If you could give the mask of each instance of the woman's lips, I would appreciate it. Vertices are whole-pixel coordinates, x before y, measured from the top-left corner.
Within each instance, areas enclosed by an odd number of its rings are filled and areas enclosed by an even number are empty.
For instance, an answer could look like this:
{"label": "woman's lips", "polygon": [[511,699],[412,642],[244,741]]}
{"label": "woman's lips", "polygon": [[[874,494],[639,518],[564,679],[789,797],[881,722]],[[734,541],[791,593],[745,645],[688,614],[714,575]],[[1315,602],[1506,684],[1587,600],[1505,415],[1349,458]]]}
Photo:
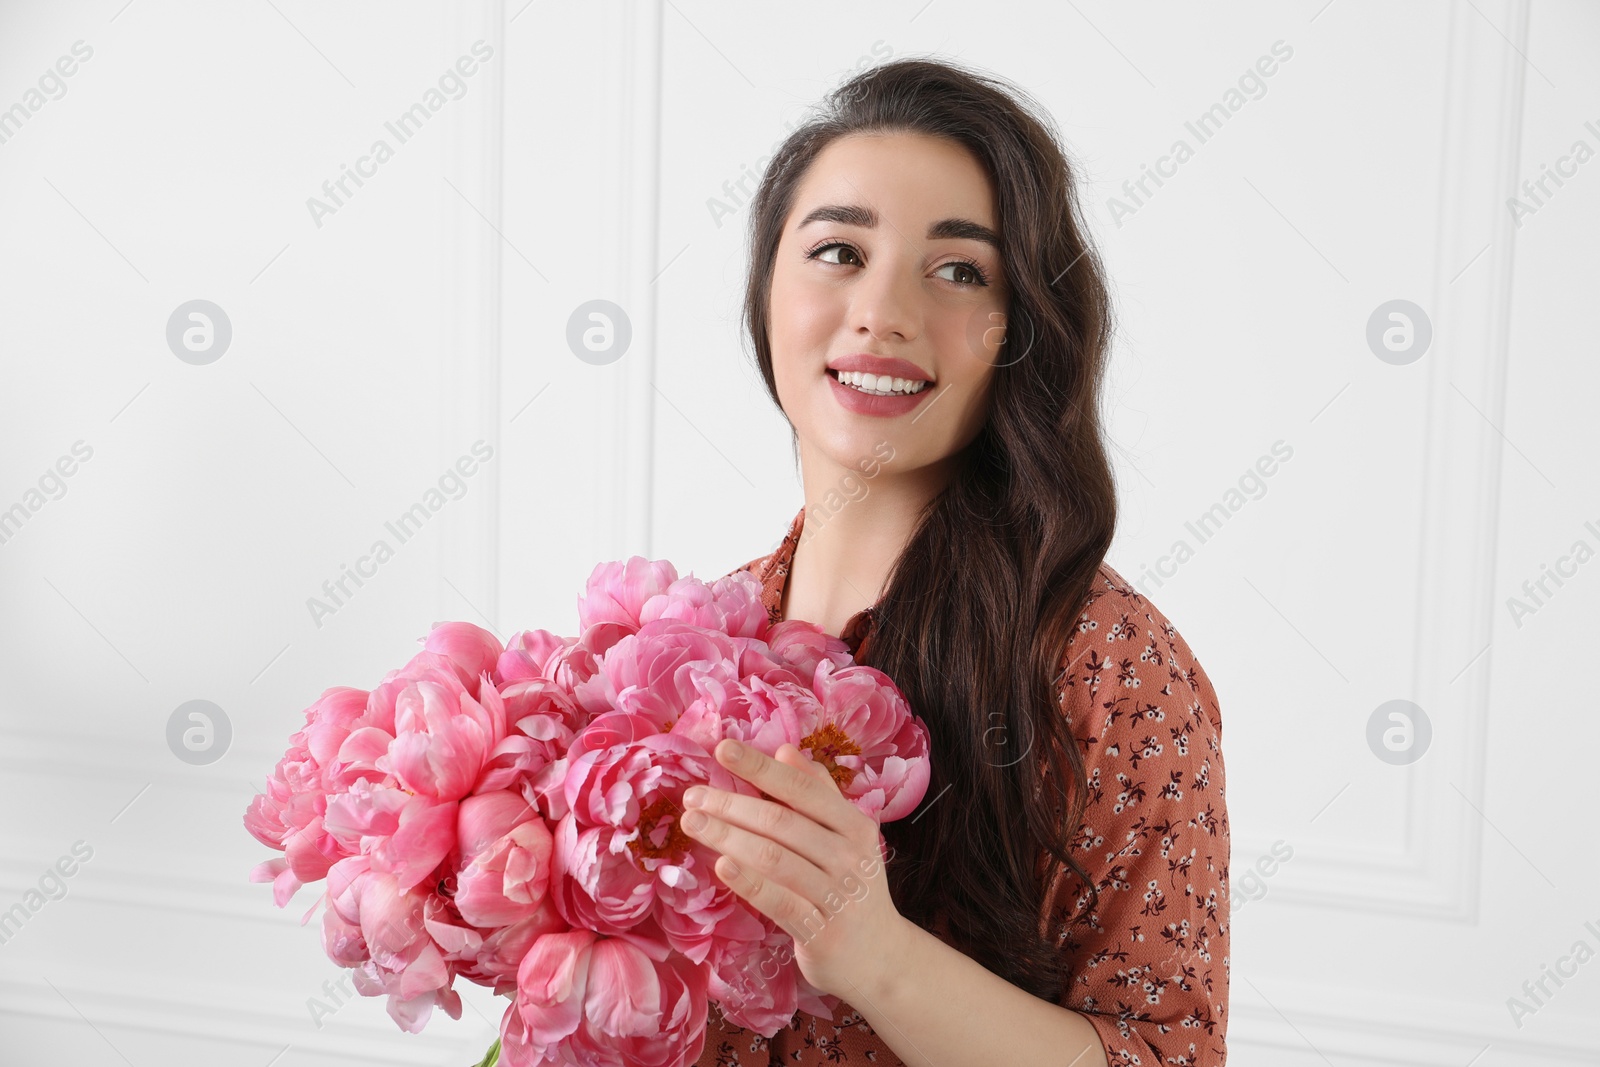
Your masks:
{"label": "woman's lips", "polygon": [[912,412],[933,390],[932,382],[914,394],[877,396],[866,393],[840,382],[832,372],[825,374],[834,397],[845,409],[860,415],[883,417],[894,417]]}

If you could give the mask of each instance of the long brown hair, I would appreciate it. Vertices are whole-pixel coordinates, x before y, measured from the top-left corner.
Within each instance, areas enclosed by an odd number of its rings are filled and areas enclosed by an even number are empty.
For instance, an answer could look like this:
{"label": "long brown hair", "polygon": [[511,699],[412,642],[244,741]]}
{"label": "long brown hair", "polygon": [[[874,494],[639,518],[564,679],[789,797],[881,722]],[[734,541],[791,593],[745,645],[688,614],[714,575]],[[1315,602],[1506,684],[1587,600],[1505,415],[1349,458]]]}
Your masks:
{"label": "long brown hair", "polygon": [[1087,239],[1070,166],[1049,114],[1010,85],[949,62],[910,57],[870,68],[836,88],[774,154],[752,203],[745,319],[761,374],[775,403],[779,403],[769,338],[770,290],[776,253],[798,184],[823,147],[846,134],[906,132],[947,138],[967,148],[985,167],[996,191],[1002,262],[1010,284],[1004,353],[996,362],[988,422],[959,456],[952,481],[925,507],[874,611],[874,629],[861,658],[892,677],[931,730],[931,787],[916,813],[882,828],[893,855],[887,869],[891,894],[900,913],[928,930],[943,915],[951,941],[996,974],[1038,996],[1057,1001],[1065,978],[1060,951],[1040,928],[1049,878],[1066,865],[1089,890],[1091,910],[1099,894],[1070,850],[1087,801],[1083,757],[1055,697],[1062,653],[1114,534],[1117,501],[1099,414],[1099,395],[1111,330],[1111,308],[1102,268]]}

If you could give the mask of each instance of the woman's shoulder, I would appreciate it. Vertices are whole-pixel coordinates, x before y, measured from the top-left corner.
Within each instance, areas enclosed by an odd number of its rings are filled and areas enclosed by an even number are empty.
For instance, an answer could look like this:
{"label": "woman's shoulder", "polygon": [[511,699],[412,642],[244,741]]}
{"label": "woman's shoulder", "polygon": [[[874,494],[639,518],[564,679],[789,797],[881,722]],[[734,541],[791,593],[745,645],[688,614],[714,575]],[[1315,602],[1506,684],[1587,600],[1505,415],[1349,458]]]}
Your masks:
{"label": "woman's shoulder", "polygon": [[1093,578],[1087,598],[1068,637],[1058,669],[1058,686],[1064,704],[1085,704],[1103,709],[1115,719],[1121,702],[1136,696],[1143,705],[1179,703],[1199,725],[1206,723],[1220,736],[1222,715],[1214,688],[1194,651],[1165,613],[1108,563],[1102,562]]}

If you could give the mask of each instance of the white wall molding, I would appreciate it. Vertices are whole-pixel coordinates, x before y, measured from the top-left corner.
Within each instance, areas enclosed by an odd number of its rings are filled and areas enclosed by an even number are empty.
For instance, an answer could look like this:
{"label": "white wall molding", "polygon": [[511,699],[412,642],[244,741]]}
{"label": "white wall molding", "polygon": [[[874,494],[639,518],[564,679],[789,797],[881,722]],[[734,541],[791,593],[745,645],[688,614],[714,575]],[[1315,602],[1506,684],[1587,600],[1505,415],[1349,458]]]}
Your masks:
{"label": "white wall molding", "polygon": [[[633,346],[626,357],[618,408],[623,413],[625,462],[619,470],[617,513],[617,544],[650,556],[654,513],[654,439],[658,398],[654,383],[658,347],[655,279],[667,267],[659,244],[661,187],[660,182],[662,7],[660,0],[627,5],[624,55],[628,64],[619,83],[625,92],[626,120],[619,126],[624,138],[626,222],[619,247],[620,291],[633,322]],[[668,249],[665,256],[676,255],[676,249]]]}
{"label": "white wall molding", "polygon": [[[1421,481],[1422,532],[1418,548],[1418,574],[1412,699],[1428,713],[1434,730],[1431,750],[1409,767],[1380,768],[1406,777],[1405,853],[1357,856],[1320,852],[1312,843],[1296,843],[1295,858],[1273,877],[1270,895],[1281,902],[1352,911],[1424,916],[1465,923],[1477,918],[1483,820],[1460,794],[1482,809],[1495,595],[1494,556],[1499,521],[1502,438],[1458,393],[1459,388],[1498,425],[1504,407],[1515,227],[1504,205],[1515,189],[1521,139],[1529,0],[1499,0],[1473,8],[1449,7],[1449,53],[1433,285],[1429,310],[1435,331],[1427,359],[1426,459]],[[1264,840],[1235,838],[1234,854],[1247,862],[1272,850]]]}
{"label": "white wall molding", "polygon": [[[1375,1062],[1420,1067],[1464,1067],[1489,1046],[1492,1050],[1482,1063],[1547,1062],[1592,1064],[1600,1060],[1600,1037],[1582,1018],[1539,1013],[1517,1030],[1503,1001],[1494,1003],[1449,1001],[1414,991],[1398,995],[1393,990],[1318,983],[1260,976],[1245,982],[1236,971],[1231,978],[1229,1044],[1231,1056],[1257,1049],[1350,1057],[1356,1062]],[[1419,990],[1428,972],[1419,968],[1416,972]]]}
{"label": "white wall molding", "polygon": [[438,542],[438,618],[471,621],[508,637],[499,620],[500,555],[499,532],[502,493],[509,481],[502,439],[501,344],[504,248],[502,210],[505,66],[508,61],[504,0],[451,4],[442,9],[442,40],[452,62],[480,39],[493,48],[493,57],[479,67],[480,93],[471,98],[472,106],[453,111],[439,194],[451,250],[449,275],[443,280],[452,294],[449,333],[437,363],[443,415],[439,457],[441,470],[453,463],[480,437],[494,449],[486,491],[469,493],[446,511],[444,531]]}
{"label": "white wall molding", "polygon": [[[67,882],[67,896],[40,910],[38,922],[52,921],[57,912],[79,901],[138,911],[159,910],[268,924],[276,927],[299,929],[301,917],[319,901],[326,887],[325,880],[307,885],[281,909],[274,905],[271,884],[248,882],[248,866],[241,870],[237,880],[186,874],[165,874],[104,858],[98,849],[93,859],[84,862]],[[0,911],[19,901],[23,892],[35,886],[48,865],[68,850],[66,845],[9,841],[0,859]],[[306,925],[320,930],[320,909]],[[262,860],[279,855],[262,846]],[[26,936],[27,924],[15,936]]]}
{"label": "white wall molding", "polygon": [[[236,797],[241,819],[254,791],[259,793],[283,752],[236,745],[220,760],[208,766],[186,766],[165,750],[163,738],[153,738],[147,733],[134,736],[103,734],[78,735],[67,733],[8,729],[0,734],[0,767],[7,775],[42,778],[55,785],[81,783],[85,786],[113,781],[128,788],[128,795],[114,802],[133,801],[138,788],[147,784],[154,790],[220,792]],[[119,815],[115,805],[104,813],[107,820]]]}
{"label": "white wall molding", "polygon": [[614,18],[617,46],[605,52],[602,61],[608,65],[606,105],[615,114],[612,168],[598,180],[615,183],[610,199],[619,209],[595,224],[603,245],[616,249],[609,284],[614,295],[596,293],[623,306],[631,321],[632,337],[628,352],[611,370],[612,400],[606,407],[611,424],[607,436],[611,450],[609,493],[600,495],[599,530],[609,548],[598,558],[617,558],[632,554],[649,555],[654,513],[654,440],[658,402],[654,382],[658,346],[655,278],[665,266],[659,246],[662,26],[662,3],[658,0],[619,5],[607,14],[608,27]]}
{"label": "white wall molding", "polygon": [[[46,973],[37,982],[0,978],[0,1015],[50,1019],[81,1026],[85,1018],[115,1038],[117,1030],[140,1031],[189,1039],[200,1037],[262,1050],[243,1062],[265,1063],[284,1047],[362,1062],[436,1067],[451,1060],[465,1064],[480,1056],[494,1039],[472,1007],[464,1007],[461,1020],[452,1020],[438,1009],[421,1034],[406,1034],[382,1012],[382,998],[364,998],[366,1012],[338,1010],[317,1030],[303,1001],[284,1011],[264,1010],[261,1005],[272,1001],[267,992],[223,983],[173,984],[163,980],[164,995],[151,995],[143,983],[113,987],[70,980]],[[322,996],[321,990],[309,989],[305,997]]]}

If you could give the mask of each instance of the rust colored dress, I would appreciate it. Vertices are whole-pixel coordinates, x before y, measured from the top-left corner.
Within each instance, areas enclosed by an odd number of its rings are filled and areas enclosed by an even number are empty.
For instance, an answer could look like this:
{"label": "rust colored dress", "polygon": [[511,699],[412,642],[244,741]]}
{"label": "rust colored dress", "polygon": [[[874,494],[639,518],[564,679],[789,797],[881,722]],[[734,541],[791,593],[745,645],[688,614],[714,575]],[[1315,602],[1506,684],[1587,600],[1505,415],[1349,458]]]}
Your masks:
{"label": "rust colored dress", "polygon": [[[1095,1028],[1110,1064],[1146,1067],[1219,1067],[1225,1062],[1229,967],[1229,827],[1225,803],[1220,711],[1213,687],[1184,640],[1161,612],[1111,568],[1102,563],[1076,630],[1064,648],[1058,696],[1083,753],[1089,788],[1083,824],[1063,834],[1099,889],[1099,910],[1068,922],[1089,901],[1086,887],[1064,868],[1053,881],[1041,923],[1071,963],[1060,1005],[1081,1013]],[[904,1063],[859,1013],[841,1001],[831,1022],[800,1012],[770,1039],[726,1021],[713,1002],[709,1011],[705,1046],[694,1067],[774,1067],[873,1063],[901,1067]],[[789,567],[805,519],[803,506],[778,549],[741,567],[760,579],[770,620],[779,622]],[[872,608],[853,615],[840,636],[855,654],[871,634]]]}

